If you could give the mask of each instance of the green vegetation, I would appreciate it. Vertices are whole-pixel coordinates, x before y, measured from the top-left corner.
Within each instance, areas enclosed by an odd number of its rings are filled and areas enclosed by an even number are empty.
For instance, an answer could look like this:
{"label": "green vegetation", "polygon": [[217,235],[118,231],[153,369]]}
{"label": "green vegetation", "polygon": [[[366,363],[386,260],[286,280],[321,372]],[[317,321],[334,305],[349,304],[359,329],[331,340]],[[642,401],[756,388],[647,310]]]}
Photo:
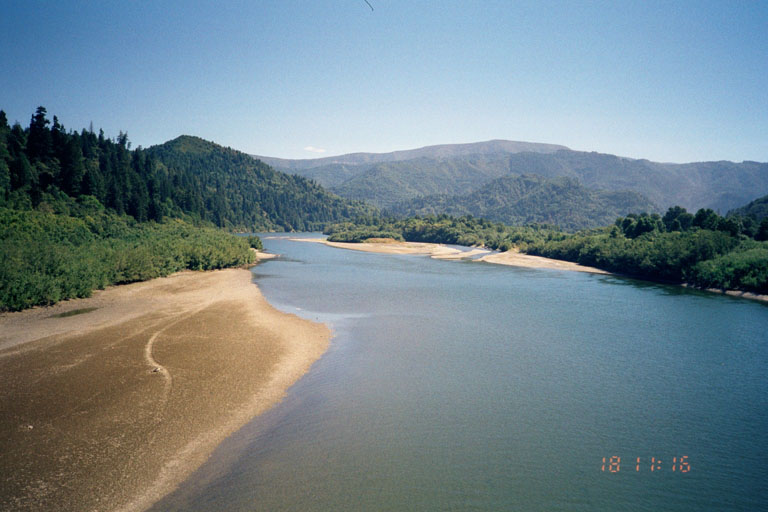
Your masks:
{"label": "green vegetation", "polygon": [[505,176],[494,180],[468,195],[452,196],[445,195],[421,197],[392,206],[389,210],[391,214],[399,216],[422,216],[443,213],[455,216],[469,215],[514,225],[541,223],[557,225],[568,231],[596,227],[610,223],[617,217],[635,211],[655,212],[656,206],[636,192],[592,190],[582,186],[577,179],[565,177],[547,179],[536,175],[518,176]]}
{"label": "green vegetation", "polygon": [[389,238],[417,242],[443,243],[470,246],[480,246],[505,251],[515,247],[525,247],[538,241],[563,238],[567,235],[556,227],[547,225],[510,226],[468,216],[460,217],[452,217],[443,214],[438,216],[418,217],[403,219],[373,219],[367,223],[343,223],[331,226],[324,233],[329,235],[328,241],[341,241],[362,242],[369,238]]}
{"label": "green vegetation", "polygon": [[166,217],[183,217],[193,222],[205,222],[234,231],[305,230],[321,229],[325,225],[375,213],[373,208],[332,195],[316,184],[302,177],[283,174],[245,154],[193,137],[183,136],[165,144],[148,149],[130,150],[127,134],[121,133],[114,141],[88,130],[67,132],[54,115],[52,127],[44,107],[39,107],[26,130],[17,124],[10,128],[4,113],[0,112],[0,205],[20,209],[39,208],[44,195],[77,197],[81,195],[93,196],[104,206],[143,222],[149,220],[160,221]]}
{"label": "green vegetation", "polygon": [[756,220],[761,221],[768,218],[768,194],[752,201],[746,205],[728,212],[728,216],[751,217]]}
{"label": "green vegetation", "polygon": [[481,246],[501,250],[515,248],[525,253],[570,261],[648,280],[679,283],[687,282],[696,287],[744,290],[768,294],[768,244],[760,225],[748,217],[722,217],[708,209],[701,209],[694,215],[679,207],[672,207],[663,217],[657,214],[632,214],[617,219],[613,225],[570,234],[547,225],[511,226],[470,217],[455,218],[444,215],[423,218],[387,219],[365,225],[341,224],[328,228],[329,240],[363,241],[365,236],[401,235],[403,240]]}
{"label": "green vegetation", "polygon": [[237,226],[217,209],[216,202],[203,195],[199,197],[184,188],[186,174],[171,172],[150,154],[140,149],[131,151],[126,135],[122,133],[113,141],[91,131],[66,132],[55,116],[51,127],[44,108],[40,106],[32,117],[29,128],[22,128],[19,124],[9,127],[4,113],[0,110],[0,259],[0,310],[18,310],[37,305],[47,305],[68,298],[89,296],[93,291],[109,285],[151,279],[184,269],[203,270],[243,265],[254,262],[253,248],[262,248],[258,237],[239,237],[214,227],[214,222],[232,228]]}
{"label": "green vegetation", "polygon": [[375,209],[360,202],[343,199],[330,193],[315,183],[303,177],[284,174],[243,153],[192,136],[181,136],[162,145],[150,148],[145,152],[147,157],[155,163],[156,172],[165,179],[173,204],[189,215],[227,229],[241,231],[306,231],[319,230],[330,223],[343,221],[375,213]]}
{"label": "green vegetation", "polygon": [[0,310],[19,310],[38,305],[49,305],[64,299],[90,296],[94,289],[102,289],[107,285],[134,282],[167,275],[183,269],[204,270],[244,265],[255,261],[247,239],[210,227],[194,226],[180,219],[171,219],[162,223],[151,222],[139,223],[129,216],[107,211],[90,196],[82,196],[79,201],[65,200],[52,204],[56,207],[66,206],[70,214],[36,210],[23,211],[0,208],[0,256],[4,264],[0,267]]}

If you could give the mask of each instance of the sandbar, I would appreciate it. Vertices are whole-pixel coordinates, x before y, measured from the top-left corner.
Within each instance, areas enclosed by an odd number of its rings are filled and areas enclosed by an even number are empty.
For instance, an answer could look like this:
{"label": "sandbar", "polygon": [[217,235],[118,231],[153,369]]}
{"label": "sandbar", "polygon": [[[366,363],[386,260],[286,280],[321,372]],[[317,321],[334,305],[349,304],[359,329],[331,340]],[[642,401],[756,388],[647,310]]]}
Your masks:
{"label": "sandbar", "polygon": [[265,301],[246,268],[206,272],[183,272],[151,281],[108,288],[87,299],[68,300],[50,307],[0,314],[0,510],[142,511],[171,491],[207,459],[218,444],[255,416],[280,401],[287,389],[326,351],[331,335],[327,327],[274,309]]}
{"label": "sandbar", "polygon": [[541,268],[583,272],[598,274],[610,274],[610,272],[596,268],[583,265],[577,263],[521,253],[516,249],[512,249],[505,252],[491,254],[480,258],[480,261],[497,264],[531,268]]}
{"label": "sandbar", "polygon": [[532,268],[552,269],[600,274],[610,274],[607,271],[566,261],[524,254],[515,249],[499,253],[494,253],[488,250],[480,248],[468,248],[464,250],[433,243],[409,242],[365,243],[330,242],[321,238],[296,238],[291,240],[321,243],[333,247],[368,252],[387,254],[415,254],[428,255],[435,259],[452,260],[461,260],[470,259],[474,261],[513,266]]}
{"label": "sandbar", "polygon": [[370,242],[357,243],[349,242],[333,242],[320,238],[292,238],[293,241],[298,241],[322,243],[332,247],[367,252],[386,254],[403,254],[426,255],[436,259],[453,259],[457,260],[471,258],[483,254],[490,254],[489,250],[477,248],[469,248],[465,250],[434,243],[389,241],[368,243]]}

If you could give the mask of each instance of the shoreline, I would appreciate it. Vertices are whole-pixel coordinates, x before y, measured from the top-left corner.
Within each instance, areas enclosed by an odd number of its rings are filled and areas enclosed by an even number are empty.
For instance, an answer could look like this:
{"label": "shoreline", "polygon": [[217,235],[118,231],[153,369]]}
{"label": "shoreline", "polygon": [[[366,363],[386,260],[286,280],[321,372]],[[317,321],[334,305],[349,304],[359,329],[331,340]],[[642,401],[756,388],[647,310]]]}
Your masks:
{"label": "shoreline", "polygon": [[[520,253],[517,249],[494,253],[488,250],[474,247],[466,251],[456,249],[440,244],[417,242],[354,243],[350,242],[330,242],[321,238],[294,238],[290,240],[307,242],[322,243],[331,247],[383,254],[403,254],[428,255],[434,259],[453,260],[459,260],[463,259],[488,263],[527,268],[550,269],[582,272],[595,274],[621,276],[620,274],[567,261]],[[764,302],[768,303],[768,295],[738,290],[724,290],[713,288],[702,289],[692,286],[687,283],[673,284],[694,290],[716,293],[733,297]],[[648,282],[655,282],[631,276],[623,276]],[[484,252],[488,254],[477,258],[475,257]]]}
{"label": "shoreline", "polygon": [[583,272],[598,274],[612,274],[607,271],[570,262],[537,256],[523,254],[515,250],[497,253],[482,248],[472,247],[465,251],[440,244],[421,242],[395,242],[373,243],[333,242],[318,238],[296,238],[291,240],[321,243],[331,247],[384,254],[404,254],[427,255],[435,259],[450,260],[467,260],[518,267],[552,269]]}
{"label": "shoreline", "polygon": [[88,298],[65,301],[49,307],[0,314],[0,471],[0,510],[116,510],[128,512],[145,510],[173,490],[206,460],[224,439],[281,400],[287,391],[327,349],[332,335],[327,327],[274,309],[261,294],[248,269],[228,269],[206,272],[183,271],[164,278],[111,287]]}

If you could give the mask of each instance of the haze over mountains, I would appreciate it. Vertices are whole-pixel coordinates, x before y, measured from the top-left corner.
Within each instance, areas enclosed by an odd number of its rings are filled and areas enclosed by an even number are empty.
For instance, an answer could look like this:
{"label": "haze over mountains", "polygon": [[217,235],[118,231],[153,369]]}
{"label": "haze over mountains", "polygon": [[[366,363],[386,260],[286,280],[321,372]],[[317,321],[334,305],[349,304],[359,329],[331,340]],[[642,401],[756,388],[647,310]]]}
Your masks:
{"label": "haze over mountains", "polygon": [[256,157],[282,171],[307,177],[345,198],[364,200],[392,213],[463,212],[486,216],[492,210],[497,220],[511,222],[521,218],[510,205],[521,200],[516,196],[506,196],[507,208],[487,202],[484,198],[500,200],[506,181],[493,181],[510,176],[539,176],[538,180],[527,179],[525,204],[532,205],[532,197],[538,197],[541,216],[534,216],[536,222],[552,222],[573,227],[590,227],[603,223],[602,216],[593,216],[575,226],[569,218],[576,210],[597,212],[602,207],[611,216],[637,212],[638,207],[663,213],[669,206],[680,205],[691,211],[706,207],[724,213],[768,192],[768,163],[719,161],[678,164],[655,162],[592,152],[574,151],[559,145],[494,140],[480,143],[430,146],[413,150],[379,154],[361,153],[305,160],[289,160],[266,157]]}

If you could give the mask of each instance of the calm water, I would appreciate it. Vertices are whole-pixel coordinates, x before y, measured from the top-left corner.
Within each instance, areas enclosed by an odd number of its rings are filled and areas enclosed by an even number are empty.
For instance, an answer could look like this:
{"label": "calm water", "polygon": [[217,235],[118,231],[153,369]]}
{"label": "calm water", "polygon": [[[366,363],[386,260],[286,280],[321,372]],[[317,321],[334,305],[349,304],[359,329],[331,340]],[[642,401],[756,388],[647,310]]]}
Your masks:
{"label": "calm water", "polygon": [[[295,511],[380,510],[651,511],[768,510],[768,307],[759,303],[606,276],[434,260],[424,257],[367,254],[281,239],[265,239],[266,248],[284,257],[254,268],[255,280],[271,303],[280,309],[331,324],[335,334],[330,350],[290,392],[286,400],[224,443],[205,467],[153,510]],[[621,457],[613,467],[610,457]]]}

